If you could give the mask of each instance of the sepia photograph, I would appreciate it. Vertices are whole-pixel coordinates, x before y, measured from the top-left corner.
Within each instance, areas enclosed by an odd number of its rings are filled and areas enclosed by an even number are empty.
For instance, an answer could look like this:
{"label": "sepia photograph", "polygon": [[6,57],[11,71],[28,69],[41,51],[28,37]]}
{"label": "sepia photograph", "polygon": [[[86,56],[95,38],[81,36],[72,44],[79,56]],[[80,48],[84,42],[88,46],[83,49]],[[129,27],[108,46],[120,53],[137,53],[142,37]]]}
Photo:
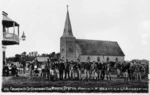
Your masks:
{"label": "sepia photograph", "polygon": [[149,71],[150,49],[150,0],[2,0],[2,22],[1,27],[2,32],[1,47],[2,63],[1,68],[2,74],[1,92],[7,94],[8,92],[25,93],[33,92],[48,93],[119,93],[142,93],[149,94]]}

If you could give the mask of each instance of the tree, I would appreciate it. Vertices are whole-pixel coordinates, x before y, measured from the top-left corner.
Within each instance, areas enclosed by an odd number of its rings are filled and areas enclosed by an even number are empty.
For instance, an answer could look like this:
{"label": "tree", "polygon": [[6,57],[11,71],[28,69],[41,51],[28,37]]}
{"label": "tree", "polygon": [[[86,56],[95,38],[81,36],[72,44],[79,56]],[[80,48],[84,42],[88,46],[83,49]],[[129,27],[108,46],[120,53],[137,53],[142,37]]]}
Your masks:
{"label": "tree", "polygon": [[51,57],[54,57],[55,56],[55,52],[52,52],[51,55]]}
{"label": "tree", "polygon": [[7,59],[6,57],[6,62],[13,62],[15,59],[15,57],[8,57]]}
{"label": "tree", "polygon": [[21,54],[24,58],[25,57],[27,53],[25,51]]}
{"label": "tree", "polygon": [[44,53],[40,56],[47,56],[49,55]]}
{"label": "tree", "polygon": [[61,59],[60,58],[60,53],[57,53],[56,56],[57,60]]}
{"label": "tree", "polygon": [[21,55],[20,54],[16,54],[14,60],[14,62],[20,62],[21,60]]}

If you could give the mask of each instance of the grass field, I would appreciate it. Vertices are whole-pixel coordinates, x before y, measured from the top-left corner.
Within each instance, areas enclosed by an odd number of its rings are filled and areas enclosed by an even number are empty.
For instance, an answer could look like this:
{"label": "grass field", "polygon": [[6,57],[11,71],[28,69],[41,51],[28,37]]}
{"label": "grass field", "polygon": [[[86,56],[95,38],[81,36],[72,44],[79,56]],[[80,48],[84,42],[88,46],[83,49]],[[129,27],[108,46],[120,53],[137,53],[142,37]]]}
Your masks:
{"label": "grass field", "polygon": [[7,92],[43,92],[136,92],[147,93],[148,91],[148,79],[145,79],[141,81],[131,81],[125,84],[122,78],[118,78],[114,76],[112,79],[113,80],[94,80],[86,81],[68,80],[64,80],[52,81],[44,79],[41,77],[33,77],[33,79],[30,79],[30,76],[29,78],[27,74],[26,76],[12,77],[3,77],[2,90],[2,91]]}

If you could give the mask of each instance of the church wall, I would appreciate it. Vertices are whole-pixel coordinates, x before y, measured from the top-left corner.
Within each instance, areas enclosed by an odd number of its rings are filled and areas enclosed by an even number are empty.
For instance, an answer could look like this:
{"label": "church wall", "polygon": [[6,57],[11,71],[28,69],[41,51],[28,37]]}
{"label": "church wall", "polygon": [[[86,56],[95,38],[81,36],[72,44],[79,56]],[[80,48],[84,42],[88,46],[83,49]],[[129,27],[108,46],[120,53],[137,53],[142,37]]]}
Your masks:
{"label": "church wall", "polygon": [[[93,61],[97,61],[98,56],[99,57],[101,62],[103,59],[105,63],[107,61],[107,57],[109,57],[109,60],[115,62],[116,62],[116,58],[118,58],[119,63],[120,62],[124,61],[124,56],[103,56],[105,57],[96,55],[91,55],[90,57],[89,55],[91,63]],[[80,61],[82,62],[86,62],[88,57],[88,55],[80,55]]]}
{"label": "church wall", "polygon": [[66,39],[62,37],[61,36],[60,43],[60,58],[64,60],[66,60]]}
{"label": "church wall", "polygon": [[74,37],[70,37],[72,38],[67,38],[66,45],[66,59],[69,61],[73,61],[71,60],[76,61],[76,52],[75,39]]}
{"label": "church wall", "polygon": [[79,46],[76,44],[76,60],[78,60],[81,54],[81,50]]}
{"label": "church wall", "polygon": [[64,61],[68,60],[69,61],[73,61],[71,60],[76,61],[76,50],[75,41],[75,37],[62,37],[60,43],[60,47],[61,59],[65,60]]}

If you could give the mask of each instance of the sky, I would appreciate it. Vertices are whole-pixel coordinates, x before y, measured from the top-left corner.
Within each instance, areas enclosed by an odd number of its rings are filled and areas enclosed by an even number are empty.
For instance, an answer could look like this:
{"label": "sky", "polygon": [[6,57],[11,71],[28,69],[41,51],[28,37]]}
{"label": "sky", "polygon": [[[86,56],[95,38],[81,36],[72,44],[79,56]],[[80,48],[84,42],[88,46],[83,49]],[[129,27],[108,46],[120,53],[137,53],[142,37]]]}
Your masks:
{"label": "sky", "polygon": [[26,37],[26,41],[20,41],[20,45],[7,46],[6,51],[6,57],[16,56],[14,54],[19,54],[24,51],[28,52],[32,51],[36,51],[40,54],[44,53],[59,52],[60,50],[60,38],[63,33],[67,10],[66,5],[69,4],[69,11],[72,28],[73,34],[77,39],[87,39],[100,40],[117,41],[120,46],[125,54],[125,60],[138,59],[146,59],[150,60],[150,4],[150,0],[3,0],[2,3],[3,7],[3,11],[7,12],[9,17],[14,20],[20,24],[20,35],[24,30]]}

